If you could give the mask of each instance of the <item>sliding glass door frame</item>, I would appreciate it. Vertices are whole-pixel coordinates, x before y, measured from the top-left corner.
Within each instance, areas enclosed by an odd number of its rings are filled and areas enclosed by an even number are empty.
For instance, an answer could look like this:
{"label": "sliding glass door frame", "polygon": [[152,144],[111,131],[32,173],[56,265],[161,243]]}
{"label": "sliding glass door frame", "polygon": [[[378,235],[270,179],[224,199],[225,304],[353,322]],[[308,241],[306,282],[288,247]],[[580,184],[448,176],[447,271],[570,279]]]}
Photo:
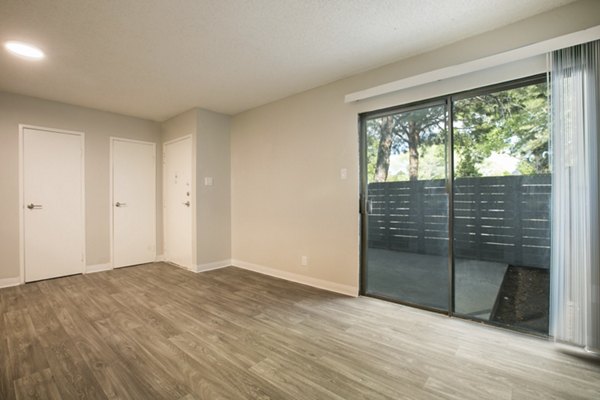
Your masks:
{"label": "sliding glass door frame", "polygon": [[451,96],[448,96],[446,101],[447,111],[447,135],[446,139],[447,147],[446,149],[447,155],[446,189],[448,202],[448,297],[448,315],[452,317],[455,313],[455,281],[454,248],[454,127],[453,129],[454,113],[453,100]]}
{"label": "sliding glass door frame", "polygon": [[[359,114],[359,147],[360,169],[360,203],[359,207],[361,224],[360,233],[360,287],[359,294],[416,308],[447,315],[452,315],[453,301],[449,301],[447,310],[442,309],[402,300],[383,295],[366,293],[367,283],[368,278],[367,271],[367,251],[364,250],[368,248],[368,224],[369,210],[367,166],[367,148],[366,125],[366,120],[392,115],[401,112],[409,112],[421,109],[427,107],[444,106],[447,110],[450,106],[449,100],[449,96],[440,97],[406,104]],[[452,155],[448,151],[449,147],[447,147],[446,168],[447,178],[448,178],[448,172],[452,170]],[[449,240],[448,248],[449,252],[448,260],[449,264],[449,271],[452,271],[452,241]],[[445,141],[448,146],[449,142],[448,132],[451,128],[449,124],[448,113],[446,119],[446,134]],[[446,179],[446,194],[450,196],[449,190],[452,185],[447,185],[450,180]],[[449,213],[448,228],[451,228],[450,209]],[[453,297],[453,293],[450,292],[449,300]]]}
{"label": "sliding glass door frame", "polygon": [[[358,117],[359,139],[360,177],[360,195],[359,199],[360,225],[360,285],[359,294],[450,316],[504,328],[509,328],[514,331],[519,331],[536,336],[548,337],[546,335],[493,321],[488,321],[464,314],[455,311],[455,272],[456,274],[454,251],[454,188],[455,184],[454,173],[454,105],[455,101],[481,95],[547,82],[547,74],[540,74],[523,78],[425,100],[362,113]],[[418,109],[429,106],[446,105],[446,188],[448,207],[448,309],[444,310],[380,295],[368,294],[366,291],[368,278],[367,274],[368,224],[368,193],[366,120]]]}

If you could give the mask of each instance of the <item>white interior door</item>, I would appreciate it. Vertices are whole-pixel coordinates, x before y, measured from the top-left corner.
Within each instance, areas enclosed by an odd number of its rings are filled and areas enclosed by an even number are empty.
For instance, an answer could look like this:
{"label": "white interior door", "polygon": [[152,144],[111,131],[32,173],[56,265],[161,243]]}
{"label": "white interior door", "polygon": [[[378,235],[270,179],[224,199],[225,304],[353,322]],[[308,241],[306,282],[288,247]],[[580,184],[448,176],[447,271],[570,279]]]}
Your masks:
{"label": "white interior door", "polygon": [[25,281],[27,282],[80,273],[84,273],[84,251],[85,239],[83,192],[83,136],[79,134],[62,133],[43,130],[23,128],[23,240]]}
{"label": "white interior door", "polygon": [[188,268],[192,268],[192,189],[192,154],[191,137],[164,144],[164,163],[163,167],[164,185],[164,235],[165,257],[167,261]]}
{"label": "white interior door", "polygon": [[155,156],[156,152],[154,143],[143,142],[112,138],[112,176],[113,188],[112,192],[113,238],[113,267],[121,267],[146,263],[155,261],[156,255],[156,173]]}

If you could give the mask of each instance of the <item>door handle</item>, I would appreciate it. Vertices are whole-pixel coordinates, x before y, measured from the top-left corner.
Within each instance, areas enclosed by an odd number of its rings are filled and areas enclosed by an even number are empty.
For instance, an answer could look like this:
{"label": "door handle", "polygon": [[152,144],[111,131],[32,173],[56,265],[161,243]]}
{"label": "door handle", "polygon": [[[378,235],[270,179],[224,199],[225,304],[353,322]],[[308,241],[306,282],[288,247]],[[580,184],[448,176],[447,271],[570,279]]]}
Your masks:
{"label": "door handle", "polygon": [[187,207],[190,207],[191,204],[190,201],[185,201],[187,202],[181,203]]}
{"label": "door handle", "polygon": [[360,202],[359,209],[361,214],[367,215],[372,214],[373,210],[373,205],[372,200],[368,199],[368,196],[366,195],[361,194],[360,197]]}
{"label": "door handle", "polygon": [[34,204],[35,203],[31,203],[27,205],[27,208],[31,210],[36,209],[42,209],[43,207],[42,205]]}
{"label": "door handle", "polygon": [[115,205],[117,207],[125,207],[127,204],[126,203],[116,202]]}

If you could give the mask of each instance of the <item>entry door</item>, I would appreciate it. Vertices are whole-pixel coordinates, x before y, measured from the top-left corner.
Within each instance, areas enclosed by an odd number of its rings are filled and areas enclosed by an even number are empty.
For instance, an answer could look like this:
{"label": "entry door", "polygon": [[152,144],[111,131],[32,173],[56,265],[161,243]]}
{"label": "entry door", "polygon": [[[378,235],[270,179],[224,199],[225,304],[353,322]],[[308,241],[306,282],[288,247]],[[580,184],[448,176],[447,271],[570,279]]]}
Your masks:
{"label": "entry door", "polygon": [[188,268],[192,268],[192,195],[192,154],[191,137],[186,138],[164,144],[164,164],[163,168],[164,184],[164,227],[165,233],[164,237],[165,255],[166,260],[175,264]]}
{"label": "entry door", "polygon": [[84,232],[83,171],[83,135],[34,129],[23,128],[23,215],[24,265],[25,281],[28,282],[80,273],[84,272]]}
{"label": "entry door", "polygon": [[156,259],[156,187],[155,144],[151,143],[112,138],[112,175],[113,189],[112,193],[113,223],[113,267],[121,267],[151,262]]}

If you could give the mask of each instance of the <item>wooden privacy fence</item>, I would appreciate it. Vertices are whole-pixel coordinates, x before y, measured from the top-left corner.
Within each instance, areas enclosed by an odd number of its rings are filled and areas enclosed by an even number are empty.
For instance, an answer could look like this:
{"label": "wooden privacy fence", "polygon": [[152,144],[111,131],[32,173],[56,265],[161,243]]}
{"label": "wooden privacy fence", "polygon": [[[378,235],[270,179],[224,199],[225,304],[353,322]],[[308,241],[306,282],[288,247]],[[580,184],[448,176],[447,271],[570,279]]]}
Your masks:
{"label": "wooden privacy fence", "polygon": [[[548,268],[550,260],[550,209],[551,175],[529,175],[519,176],[460,178],[455,180],[454,195],[454,251],[456,257],[506,263],[513,265]],[[448,255],[448,202],[444,180],[421,180],[417,181],[374,183],[368,184],[368,196],[371,206],[368,223],[369,247],[433,255]]]}

